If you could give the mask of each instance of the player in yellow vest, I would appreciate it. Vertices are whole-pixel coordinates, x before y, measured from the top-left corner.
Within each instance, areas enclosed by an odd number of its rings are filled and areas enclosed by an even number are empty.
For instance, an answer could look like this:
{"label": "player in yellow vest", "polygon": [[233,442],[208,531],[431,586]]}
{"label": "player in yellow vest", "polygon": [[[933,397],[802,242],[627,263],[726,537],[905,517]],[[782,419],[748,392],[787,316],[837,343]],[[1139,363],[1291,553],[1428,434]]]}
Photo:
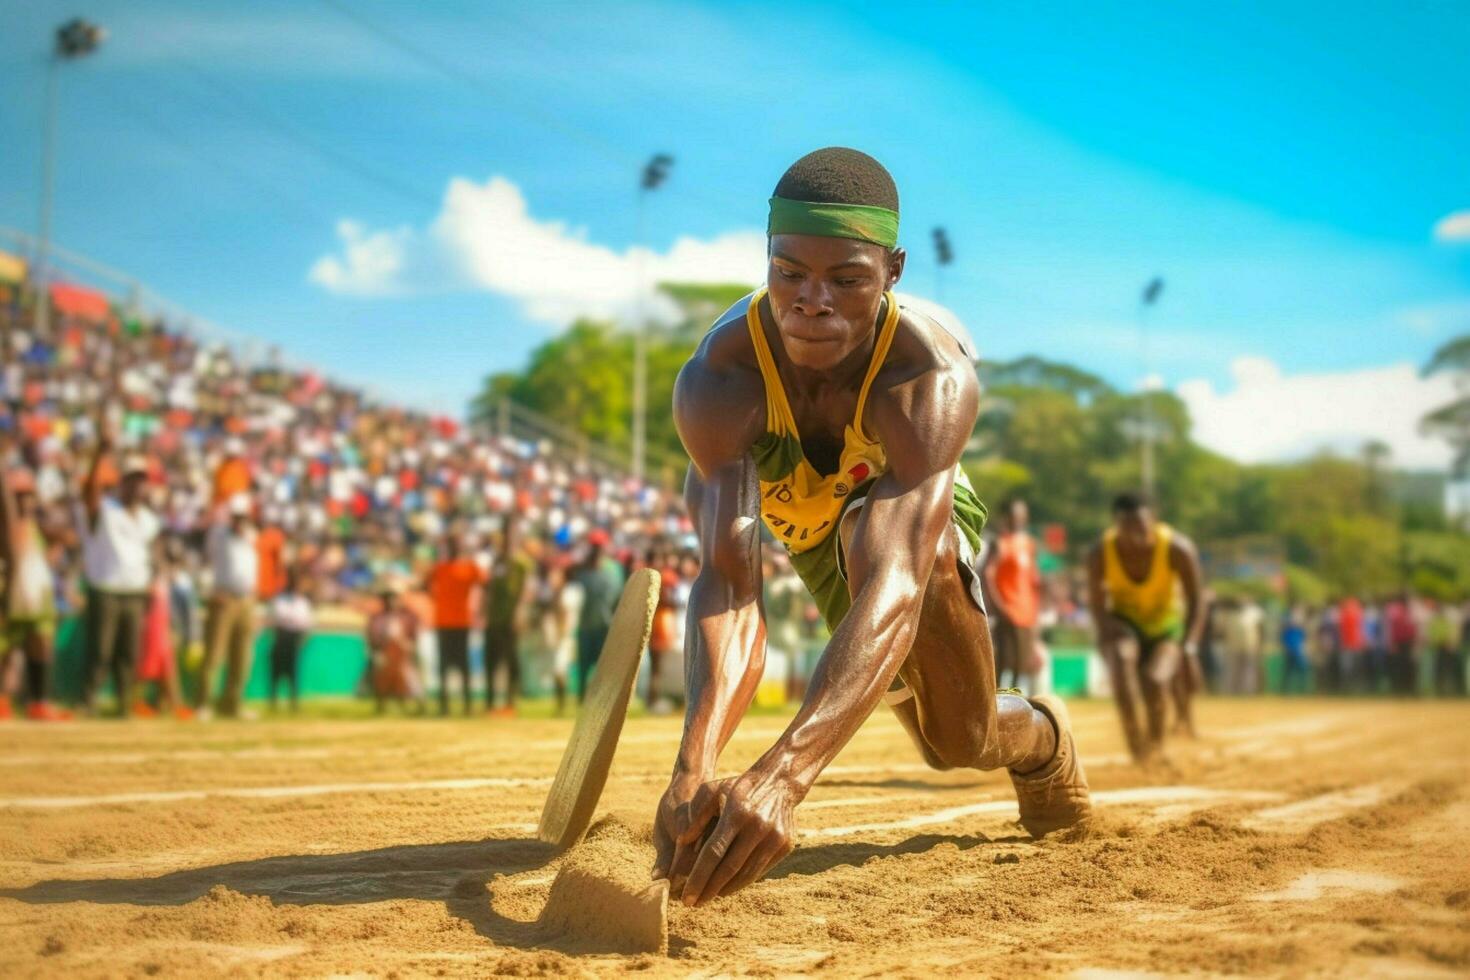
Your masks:
{"label": "player in yellow vest", "polygon": [[[1191,700],[1201,683],[1197,652],[1205,622],[1201,572],[1193,543],[1184,535],[1156,519],[1148,502],[1140,495],[1122,494],[1113,503],[1114,523],[1088,556],[1089,599],[1101,653],[1107,663],[1124,730],[1133,757],[1147,763],[1162,750],[1168,698],[1173,693],[1181,726],[1193,732]],[[1142,700],[1148,729],[1140,730],[1138,701]]]}
{"label": "player in yellow vest", "polygon": [[[698,905],[756,881],[794,846],[794,810],[826,767],[881,701],[889,703],[930,766],[1010,770],[1023,824],[1036,837],[1087,818],[1091,805],[1065,711],[1056,699],[998,694],[976,563],[985,511],[957,466],[976,419],[979,392],[970,341],[951,314],[891,292],[904,270],[905,252],[897,246],[898,202],[893,180],[877,161],[854,150],[832,148],[807,155],[787,170],[770,202],[767,284],[720,317],[680,374],[674,396],[675,423],[692,460],[685,495],[700,539],[702,567],[690,595],[686,644],[687,716],[674,772],[655,817],[656,877],[669,876],[674,896]],[[760,524],[782,545],[834,631],[796,716],[774,745],[740,777],[715,780],[716,761],[752,700],[762,672],[766,642],[761,596]]]}

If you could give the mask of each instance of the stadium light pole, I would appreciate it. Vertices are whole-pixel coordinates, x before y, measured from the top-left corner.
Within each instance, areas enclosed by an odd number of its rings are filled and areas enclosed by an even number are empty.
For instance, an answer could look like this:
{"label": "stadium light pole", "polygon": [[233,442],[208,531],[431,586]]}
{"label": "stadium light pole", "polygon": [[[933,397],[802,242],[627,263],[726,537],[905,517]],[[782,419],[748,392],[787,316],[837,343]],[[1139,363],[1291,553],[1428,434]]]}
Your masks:
{"label": "stadium light pole", "polygon": [[646,445],[647,383],[647,325],[644,307],[643,243],[646,199],[649,193],[663,184],[674,161],[672,155],[660,153],[650,158],[641,172],[637,200],[634,246],[635,272],[635,308],[633,402],[631,465],[634,478],[641,481],[644,476]]}
{"label": "stadium light pole", "polygon": [[953,252],[945,227],[936,227],[931,231],[936,254],[935,285],[935,301],[943,304],[943,268],[953,263]]}
{"label": "stadium light pole", "polygon": [[1140,437],[1141,447],[1141,481],[1143,490],[1148,497],[1152,498],[1155,486],[1154,443],[1156,436],[1151,403],[1151,359],[1149,355],[1148,315],[1164,289],[1164,280],[1157,275],[1145,285],[1141,295],[1138,314],[1141,355],[1144,373],[1141,403]]}
{"label": "stadium light pole", "polygon": [[43,139],[42,182],[36,263],[34,277],[38,291],[37,328],[42,337],[49,333],[50,315],[49,276],[53,189],[54,188],[58,69],[63,61],[77,60],[96,51],[106,36],[105,29],[81,18],[73,18],[56,29],[54,46],[48,59],[43,122]]}

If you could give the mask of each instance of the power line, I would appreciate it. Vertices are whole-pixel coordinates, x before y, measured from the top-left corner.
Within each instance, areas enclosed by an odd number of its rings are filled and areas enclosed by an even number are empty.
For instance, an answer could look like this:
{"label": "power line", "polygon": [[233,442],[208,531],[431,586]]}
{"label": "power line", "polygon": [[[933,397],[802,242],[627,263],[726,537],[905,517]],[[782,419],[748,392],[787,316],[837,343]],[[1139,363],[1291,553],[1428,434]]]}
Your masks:
{"label": "power line", "polygon": [[568,125],[550,115],[531,106],[522,104],[489,86],[479,77],[433,55],[373,19],[362,14],[340,0],[320,0],[323,4],[353,23],[361,30],[420,64],[493,100],[496,106],[590,146],[631,167],[641,163],[638,157],[615,143],[581,128]]}
{"label": "power line", "polygon": [[321,224],[334,225],[336,219],[305,199],[286,193],[262,181],[252,173],[201,151],[197,143],[165,124],[113,87],[104,90],[104,97],[110,100],[137,123],[150,130],[205,166],[228,174],[239,181],[256,187],[293,218],[306,224],[309,213],[312,227],[320,230]]}
{"label": "power line", "polygon": [[175,59],[182,68],[229,100],[225,103],[241,117],[251,119],[332,166],[413,203],[434,208],[438,206],[438,199],[389,174],[374,169],[328,143],[320,142],[307,131],[264,108],[240,90],[206,71],[187,59]]}
{"label": "power line", "polygon": [[[644,162],[641,156],[626,149],[624,145],[577,126],[569,125],[554,115],[523,100],[518,100],[488,84],[478,76],[434,55],[373,18],[363,14],[342,0],[320,0],[324,5],[354,24],[357,28],[441,76],[470,88],[477,94],[489,100],[496,109],[508,111],[539,126],[555,131],[595,150],[610,160],[629,168],[642,167]],[[724,208],[729,201],[705,196],[687,185],[679,192],[710,207]]]}

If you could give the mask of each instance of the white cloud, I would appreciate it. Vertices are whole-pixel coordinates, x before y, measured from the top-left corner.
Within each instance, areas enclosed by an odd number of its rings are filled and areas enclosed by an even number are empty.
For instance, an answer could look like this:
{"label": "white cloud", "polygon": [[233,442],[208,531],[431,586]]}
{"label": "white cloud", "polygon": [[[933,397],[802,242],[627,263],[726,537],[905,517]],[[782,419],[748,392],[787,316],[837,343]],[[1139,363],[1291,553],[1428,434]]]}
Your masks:
{"label": "white cloud", "polygon": [[[478,289],[517,299],[528,317],[559,327],[580,316],[628,319],[638,306],[639,282],[757,282],[765,276],[765,236],[759,231],[735,231],[706,240],[682,236],[665,253],[639,247],[619,251],[589,240],[585,230],[532,216],[524,196],[514,183],[497,175],[481,185],[462,177],[450,181],[439,215],[424,233],[407,228],[370,232],[353,222],[339,223],[342,252],[317,259],[308,278],[330,291],[354,295],[389,295],[454,288]],[[654,298],[645,314],[660,320],[673,312],[664,301]]]}
{"label": "white cloud", "polygon": [[1436,240],[1447,243],[1456,242],[1470,242],[1470,209],[1448,213],[1434,225],[1433,233]]}
{"label": "white cloud", "polygon": [[1234,388],[1218,392],[1208,380],[1192,380],[1181,383],[1176,390],[1192,412],[1195,439],[1205,446],[1244,462],[1261,462],[1300,458],[1322,449],[1355,454],[1367,440],[1381,440],[1392,449],[1395,466],[1442,469],[1447,467],[1451,453],[1443,443],[1421,436],[1417,426],[1422,415],[1456,396],[1452,381],[1445,377],[1421,378],[1413,365],[1403,364],[1332,373],[1284,374],[1275,362],[1263,357],[1240,357],[1230,363]]}
{"label": "white cloud", "polygon": [[333,292],[363,296],[378,296],[399,294],[406,291],[405,270],[410,252],[415,247],[416,237],[412,229],[406,227],[369,233],[357,222],[342,219],[337,226],[337,233],[343,244],[342,255],[326,255],[314,262],[308,273],[309,280]]}

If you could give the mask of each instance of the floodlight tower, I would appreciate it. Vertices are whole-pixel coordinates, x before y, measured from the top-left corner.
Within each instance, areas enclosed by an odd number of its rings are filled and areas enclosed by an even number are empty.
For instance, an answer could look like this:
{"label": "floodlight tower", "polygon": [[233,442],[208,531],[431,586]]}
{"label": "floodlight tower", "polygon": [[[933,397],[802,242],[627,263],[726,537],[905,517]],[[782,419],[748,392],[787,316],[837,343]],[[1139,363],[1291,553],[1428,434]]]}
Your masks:
{"label": "floodlight tower", "polygon": [[635,307],[633,403],[631,466],[634,479],[641,481],[644,475],[646,443],[647,353],[647,326],[644,307],[643,244],[646,197],[666,181],[675,158],[665,153],[659,153],[650,158],[641,172],[637,201],[635,242]]}
{"label": "floodlight tower", "polygon": [[1148,315],[1163,291],[1164,281],[1162,277],[1156,276],[1146,284],[1141,295],[1138,311],[1141,356],[1144,374],[1141,404],[1140,436],[1141,450],[1141,483],[1145,494],[1152,498],[1155,485],[1154,446],[1156,434],[1151,402],[1151,359],[1149,355],[1148,332]]}
{"label": "floodlight tower", "polygon": [[106,31],[98,25],[80,18],[74,18],[56,28],[54,45],[48,61],[43,122],[43,167],[36,265],[33,275],[37,291],[37,330],[43,337],[49,334],[50,310],[49,275],[53,188],[54,188],[58,69],[63,62],[79,60],[96,51],[106,36]]}

